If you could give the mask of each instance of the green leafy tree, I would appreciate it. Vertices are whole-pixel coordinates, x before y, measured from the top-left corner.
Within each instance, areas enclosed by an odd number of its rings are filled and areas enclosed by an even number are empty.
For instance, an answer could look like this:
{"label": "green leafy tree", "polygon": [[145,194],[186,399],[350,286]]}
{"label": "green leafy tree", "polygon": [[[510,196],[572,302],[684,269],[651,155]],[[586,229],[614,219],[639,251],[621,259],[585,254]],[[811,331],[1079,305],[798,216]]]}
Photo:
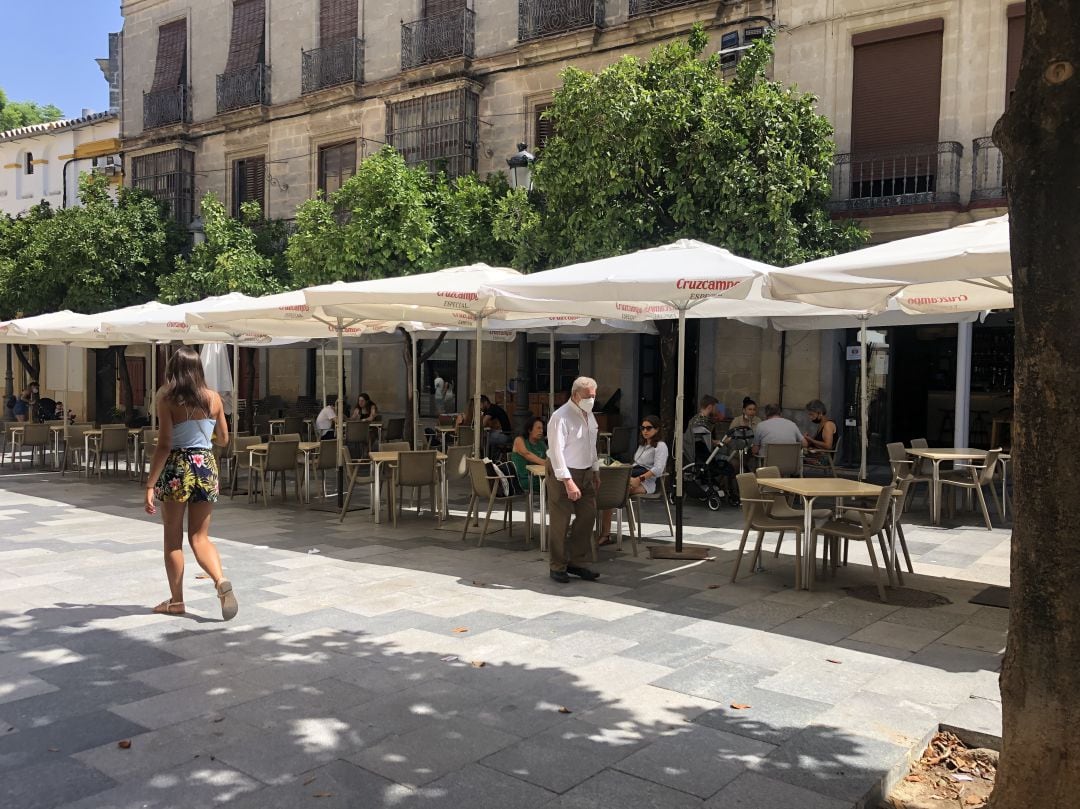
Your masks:
{"label": "green leafy tree", "polygon": [[[834,149],[830,123],[814,111],[814,98],[767,78],[772,52],[771,38],[756,42],[740,61],[734,80],[724,81],[718,55],[703,56],[708,37],[696,26],[686,41],[657,47],[646,61],[628,56],[595,74],[568,67],[548,113],[556,130],[534,167],[535,212],[530,212],[519,196],[501,204],[503,236],[518,232],[517,259],[540,268],[619,254],[691,237],[724,247],[737,254],[783,266],[853,248],[863,242],[866,234],[854,225],[833,222],[826,211]],[[673,323],[659,322],[663,361],[662,407],[665,414],[673,413],[675,331]]]}
{"label": "green leafy tree", "polygon": [[0,132],[33,124],[55,121],[64,117],[62,111],[54,105],[41,105],[31,101],[17,102],[8,100],[4,91],[0,87]]}
{"label": "green leafy tree", "polygon": [[172,303],[180,303],[233,292],[255,295],[271,294],[286,289],[283,260],[275,252],[281,241],[277,233],[282,225],[269,225],[263,221],[258,203],[248,202],[241,205],[241,219],[229,217],[224,205],[213,193],[203,196],[200,209],[204,227],[205,241],[192,249],[189,256],[176,255],[173,271],[160,279],[159,284],[161,300]]}

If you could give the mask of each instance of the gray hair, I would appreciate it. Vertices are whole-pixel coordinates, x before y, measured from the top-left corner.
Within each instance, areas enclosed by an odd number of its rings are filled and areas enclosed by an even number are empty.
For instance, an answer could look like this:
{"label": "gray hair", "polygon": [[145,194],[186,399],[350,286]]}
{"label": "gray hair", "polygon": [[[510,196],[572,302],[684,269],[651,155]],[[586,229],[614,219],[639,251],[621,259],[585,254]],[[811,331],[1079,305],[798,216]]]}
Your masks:
{"label": "gray hair", "polygon": [[590,388],[595,389],[597,388],[597,384],[596,380],[585,376],[580,376],[573,381],[571,391],[571,396],[578,394]]}

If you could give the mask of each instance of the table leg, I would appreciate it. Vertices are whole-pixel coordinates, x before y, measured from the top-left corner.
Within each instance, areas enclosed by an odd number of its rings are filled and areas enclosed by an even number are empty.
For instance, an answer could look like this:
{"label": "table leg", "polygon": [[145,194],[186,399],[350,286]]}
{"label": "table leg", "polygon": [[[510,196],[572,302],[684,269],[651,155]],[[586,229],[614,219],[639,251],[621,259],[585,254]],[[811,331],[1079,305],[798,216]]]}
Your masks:
{"label": "table leg", "polygon": [[932,476],[933,498],[932,511],[933,509],[932,521],[935,526],[940,525],[941,501],[941,487],[939,474],[940,460],[936,459],[932,459]]}
{"label": "table leg", "polygon": [[[139,469],[141,470],[142,466],[140,458],[140,434],[136,433],[134,436],[133,453],[133,460],[132,467],[137,461],[139,464]],[[136,480],[141,479],[141,471],[133,473]],[[129,478],[132,477],[132,471],[134,470],[129,469]]]}
{"label": "table leg", "polygon": [[305,473],[304,476],[304,502],[309,504],[311,502],[310,487],[310,454],[305,451],[304,456]]}
{"label": "table leg", "polygon": [[1002,497],[1001,501],[1002,513],[1002,521],[1006,521],[1008,496],[1007,487],[1007,461],[1001,461],[1002,471]]}
{"label": "table leg", "polygon": [[812,551],[813,517],[813,506],[815,498],[804,496],[804,531],[802,539],[802,558],[800,562],[802,569],[802,589],[811,589],[810,583],[814,574],[814,560]]}
{"label": "table leg", "polygon": [[58,471],[60,467],[59,466],[59,431],[53,431],[54,454],[53,463],[54,471]]}
{"label": "table leg", "polygon": [[903,586],[903,582],[901,569],[898,557],[896,520],[897,518],[897,511],[896,496],[893,496],[890,505],[891,515],[889,531],[889,558],[885,561],[889,568],[889,576],[888,577],[890,584],[893,580],[893,572],[895,568],[897,586]]}
{"label": "table leg", "polygon": [[84,434],[84,445],[83,468],[83,473],[84,477],[89,477],[89,467],[88,463],[89,447],[89,436]]}
{"label": "table leg", "polygon": [[379,524],[381,517],[381,463],[375,461],[374,466],[374,500],[373,507],[375,524]]}

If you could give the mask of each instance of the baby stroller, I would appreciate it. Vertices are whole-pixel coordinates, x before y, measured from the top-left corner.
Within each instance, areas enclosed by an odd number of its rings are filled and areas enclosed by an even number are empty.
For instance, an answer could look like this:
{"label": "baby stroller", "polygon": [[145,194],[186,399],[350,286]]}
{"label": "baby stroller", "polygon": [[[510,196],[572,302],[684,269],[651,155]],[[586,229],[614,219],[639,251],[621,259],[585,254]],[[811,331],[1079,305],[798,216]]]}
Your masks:
{"label": "baby stroller", "polygon": [[[711,434],[706,428],[690,428],[684,437],[684,464],[682,468],[684,495],[694,498],[706,504],[709,510],[718,511],[726,500],[729,505],[736,506],[740,505],[733,466],[723,457],[724,448],[712,447]],[[673,488],[669,492],[669,497],[673,497]]]}

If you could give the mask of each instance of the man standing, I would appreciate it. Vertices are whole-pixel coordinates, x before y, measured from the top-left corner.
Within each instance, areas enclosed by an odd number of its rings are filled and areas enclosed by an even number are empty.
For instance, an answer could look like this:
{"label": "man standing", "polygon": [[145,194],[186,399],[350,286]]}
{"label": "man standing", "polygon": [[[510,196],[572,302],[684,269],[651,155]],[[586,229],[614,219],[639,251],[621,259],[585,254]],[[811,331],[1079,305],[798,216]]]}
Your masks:
{"label": "man standing", "polygon": [[598,487],[597,422],[592,413],[596,396],[597,381],[587,377],[579,377],[573,382],[570,399],[553,413],[548,424],[547,487],[550,534],[550,577],[559,583],[568,583],[570,574],[589,581],[599,578],[599,574],[585,567],[591,546],[591,536],[596,520],[596,491]]}

